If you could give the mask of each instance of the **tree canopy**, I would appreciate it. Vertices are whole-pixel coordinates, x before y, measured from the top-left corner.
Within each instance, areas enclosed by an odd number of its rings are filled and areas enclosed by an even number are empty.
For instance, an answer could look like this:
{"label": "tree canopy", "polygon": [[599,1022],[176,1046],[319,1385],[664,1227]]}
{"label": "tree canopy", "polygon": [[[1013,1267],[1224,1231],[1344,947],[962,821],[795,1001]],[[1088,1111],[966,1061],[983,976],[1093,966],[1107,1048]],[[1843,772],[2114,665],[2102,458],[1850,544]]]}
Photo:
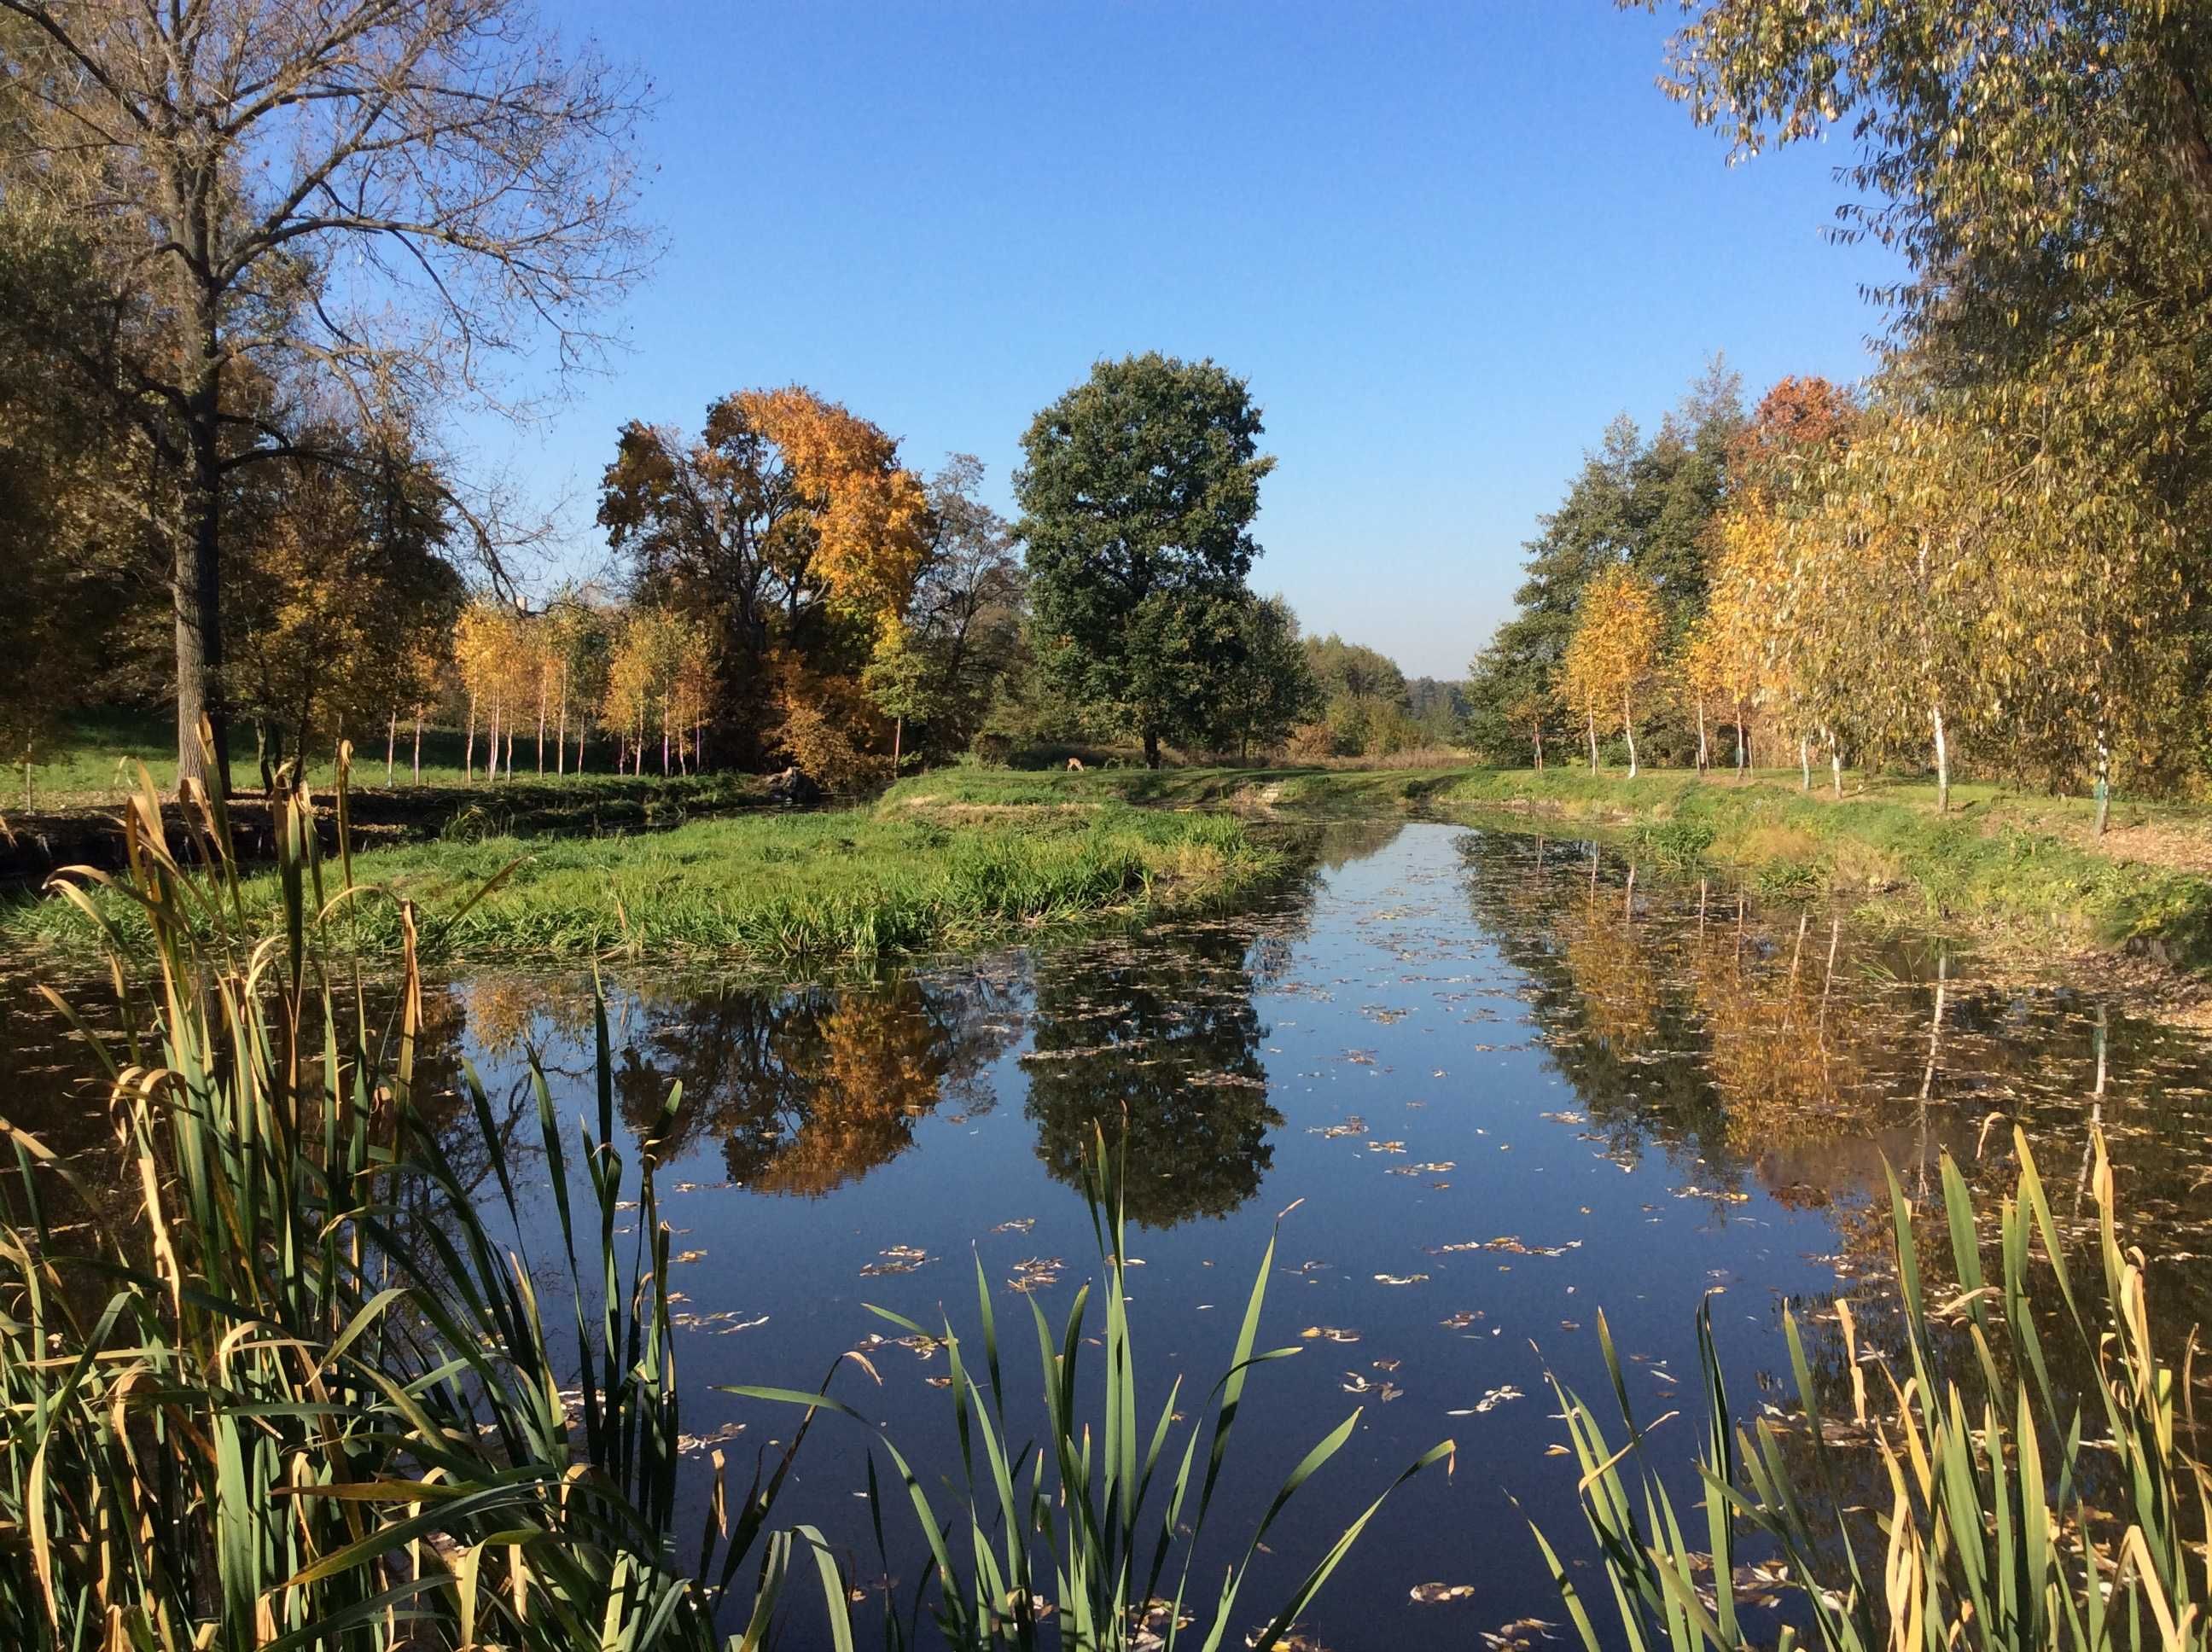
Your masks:
{"label": "tree canopy", "polygon": [[1163,741],[1199,736],[1242,652],[1248,575],[1259,550],[1249,530],[1259,508],[1259,485],[1274,462],[1258,450],[1262,422],[1245,382],[1210,361],[1188,362],[1154,352],[1097,362],[1086,380],[1037,414],[1022,439],[1025,462],[1015,477],[1040,665],[1078,700],[1109,712],[1140,739],[1148,764],[1158,766]]}

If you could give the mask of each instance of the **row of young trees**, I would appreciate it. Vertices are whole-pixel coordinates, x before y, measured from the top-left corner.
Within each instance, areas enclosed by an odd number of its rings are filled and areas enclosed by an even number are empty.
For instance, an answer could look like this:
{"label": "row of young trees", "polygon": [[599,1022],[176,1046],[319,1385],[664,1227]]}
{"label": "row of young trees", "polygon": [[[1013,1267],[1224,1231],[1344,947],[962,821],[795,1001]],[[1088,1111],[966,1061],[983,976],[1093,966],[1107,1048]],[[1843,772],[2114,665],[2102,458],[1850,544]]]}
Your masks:
{"label": "row of young trees", "polygon": [[[1942,808],[1960,762],[2018,781],[2091,785],[2102,804],[2118,777],[2155,787],[2185,781],[2197,764],[2198,732],[2187,709],[2203,648],[2183,545],[2141,478],[1977,414],[1972,400],[1907,377],[1900,362],[1862,399],[1818,379],[1784,379],[1730,436],[1718,491],[1698,531],[1698,598],[1675,604],[1632,543],[1596,568],[1573,593],[1565,642],[1549,687],[1524,686],[1505,711],[1540,765],[1546,732],[1564,716],[1596,768],[1602,740],[1620,737],[1632,775],[1639,765],[1638,735],[1659,728],[1702,770],[1727,734],[1735,764],[1796,762],[1808,787],[1816,752],[1840,795],[1845,764],[1923,768],[1934,774]],[[1499,673],[1497,652],[1478,666]]]}
{"label": "row of young trees", "polygon": [[1686,762],[1710,756],[1717,723],[1810,779],[1816,750],[1839,784],[1845,762],[1931,772],[1944,802],[1959,772],[2094,790],[2102,804],[2116,783],[2161,790],[2201,785],[2209,768],[2202,714],[2212,662],[2203,593],[2212,524],[2212,320],[2201,279],[2212,240],[2212,36],[2192,8],[2074,0],[1889,0],[1838,9],[1785,0],[1701,0],[1672,43],[1668,88],[1744,155],[1844,130],[1857,147],[1845,224],[1901,252],[1912,275],[1887,295],[1893,325],[1883,367],[1856,395],[1814,380],[1784,380],[1747,420],[1711,378],[1650,444],[1617,426],[1534,544],[1519,609],[1476,665],[1477,732],[1498,754],[1573,726],[1589,747],[1613,730]]}

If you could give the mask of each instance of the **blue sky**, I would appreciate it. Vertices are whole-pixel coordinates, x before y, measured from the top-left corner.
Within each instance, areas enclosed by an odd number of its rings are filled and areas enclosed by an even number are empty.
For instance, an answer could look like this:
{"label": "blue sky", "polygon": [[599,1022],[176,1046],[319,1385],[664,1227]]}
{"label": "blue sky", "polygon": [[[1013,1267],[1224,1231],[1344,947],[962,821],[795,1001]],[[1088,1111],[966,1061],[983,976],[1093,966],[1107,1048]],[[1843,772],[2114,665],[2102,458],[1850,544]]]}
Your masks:
{"label": "blue sky", "polygon": [[1046,3],[635,3],[614,9],[552,0],[551,17],[642,67],[656,84],[646,203],[670,251],[618,319],[629,346],[540,425],[519,437],[472,423],[467,439],[539,497],[569,500],[571,566],[601,561],[590,497],[619,423],[632,416],[696,428],[710,398],[737,388],[801,381],[886,428],[923,470],[957,450],[981,457],[1000,507],[1028,417],[1104,356],[1150,348],[1217,360],[1249,379],[1279,465],[1264,487],[1256,587],[1287,593],[1306,625],[1382,647],[1413,672],[1455,677],[1510,607],[1524,541],[1614,411],[1656,421],[1714,349],[1724,349],[1752,393],[1787,371],[1861,377],[1880,318],[1858,289],[1892,273],[1881,252],[1829,243],[1840,149],[1812,146],[1738,167],[1655,87],[1667,21],[1593,0],[1466,0],[1449,5]]}

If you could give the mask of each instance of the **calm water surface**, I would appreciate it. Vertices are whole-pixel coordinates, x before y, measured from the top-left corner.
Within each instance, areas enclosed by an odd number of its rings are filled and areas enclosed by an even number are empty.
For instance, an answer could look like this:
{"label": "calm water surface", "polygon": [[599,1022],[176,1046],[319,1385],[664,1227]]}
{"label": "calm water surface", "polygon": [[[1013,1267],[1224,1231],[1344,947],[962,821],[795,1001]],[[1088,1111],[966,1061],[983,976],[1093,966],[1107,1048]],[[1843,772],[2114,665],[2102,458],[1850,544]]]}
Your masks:
{"label": "calm water surface", "polygon": [[[1188,1412],[1222,1370],[1262,1247],[1285,1210],[1261,1343],[1304,1350],[1255,1372],[1214,1532],[1243,1534],[1304,1448],[1358,1406],[1358,1431],[1277,1527],[1249,1596],[1255,1620],[1392,1474],[1437,1440],[1457,1438],[1457,1465],[1405,1486],[1321,1600],[1310,1630],[1338,1651],[1466,1642],[1519,1619],[1562,1617],[1526,1527],[1531,1518],[1574,1555],[1589,1553],[1547,1372],[1595,1400],[1608,1390],[1594,1327],[1606,1312],[1641,1418],[1698,1405],[1694,1313],[1708,1298],[1738,1415],[1781,1398],[1781,1309],[1792,1305],[1814,1336],[1839,1291],[1881,1324],[1884,1159],[1917,1189],[1947,1148],[1990,1187],[2008,1181],[2012,1122],[2027,1126],[2061,1204],[2069,1204],[2092,1116],[2106,1123],[2130,1203],[2160,1242],[2152,1285],[2170,1321],[2199,1320],[2208,1295],[2206,1058],[2195,1042],[2120,1016],[2090,989],[1998,993],[1938,945],[1869,942],[1796,908],[1740,908],[1734,890],[1658,876],[1584,843],[1395,821],[1328,828],[1304,876],[1247,914],[966,960],[860,986],[756,987],[631,975],[611,982],[619,1107],[633,1127],[652,1119],[677,1080],[685,1097],[662,1186],[684,1318],[681,1362],[687,1431],[740,1461],[788,1429],[790,1414],[712,1391],[720,1382],[813,1386],[838,1355],[891,1332],[865,1304],[975,1330],[974,1256],[998,1292],[1011,1391],[1027,1407],[1039,1387],[1021,1289],[1057,1321],[1097,1265],[1077,1166],[1095,1122],[1127,1133],[1134,1339],[1158,1400],[1182,1374]],[[521,1144],[535,1135],[526,1061],[536,1050],[566,1117],[594,1112],[588,982],[485,976],[454,981],[432,998],[444,1072],[473,1060]],[[888,1427],[927,1479],[958,1471],[941,1357],[872,1345],[880,1386],[848,1364],[837,1391]],[[860,1429],[830,1420],[811,1437],[778,1516],[819,1523],[874,1578]],[[63,1138],[99,1139],[58,1028],[17,1000],[0,1054],[14,1115]],[[1683,1418],[1651,1436],[1663,1459],[1686,1467],[1697,1439]],[[550,1206],[538,1162],[526,1237],[548,1257]],[[1474,1586],[1472,1600],[1417,1606],[1407,1591],[1425,1581]],[[902,1598],[919,1577],[915,1544],[897,1541],[890,1568]]]}

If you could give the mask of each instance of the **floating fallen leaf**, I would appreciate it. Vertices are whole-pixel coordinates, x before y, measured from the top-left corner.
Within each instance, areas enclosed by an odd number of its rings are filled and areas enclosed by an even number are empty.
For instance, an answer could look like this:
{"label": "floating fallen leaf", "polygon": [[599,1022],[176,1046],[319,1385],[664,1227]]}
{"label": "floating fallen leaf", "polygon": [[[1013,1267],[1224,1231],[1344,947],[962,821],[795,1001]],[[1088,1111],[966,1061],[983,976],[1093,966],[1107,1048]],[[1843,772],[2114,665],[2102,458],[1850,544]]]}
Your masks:
{"label": "floating fallen leaf", "polygon": [[1426,1272],[1404,1276],[1384,1273],[1378,1273],[1373,1276],[1376,1282],[1392,1286],[1407,1286],[1427,1281],[1430,1277]]}
{"label": "floating fallen leaf", "polygon": [[1451,1411],[1446,1414],[1455,1417],[1486,1413],[1503,1403],[1525,1397],[1517,1388],[1510,1383],[1488,1391],[1478,1403],[1472,1407]]}
{"label": "floating fallen leaf", "polygon": [[1006,1281],[1010,1288],[1018,1291],[1027,1292],[1047,1288],[1058,1283],[1065,1266],[1064,1260],[1058,1258],[1031,1257],[1017,1263],[1015,1274]]}
{"label": "floating fallen leaf", "polygon": [[878,1252],[882,1260],[864,1266],[860,1272],[864,1277],[904,1273],[914,1271],[931,1260],[926,1252],[916,1247],[897,1245]]}
{"label": "floating fallen leaf", "polygon": [[1415,1603],[1433,1605],[1474,1598],[1477,1593],[1475,1587],[1469,1584],[1448,1585],[1440,1582],[1431,1582],[1414,1585],[1410,1592],[1411,1598]]}

